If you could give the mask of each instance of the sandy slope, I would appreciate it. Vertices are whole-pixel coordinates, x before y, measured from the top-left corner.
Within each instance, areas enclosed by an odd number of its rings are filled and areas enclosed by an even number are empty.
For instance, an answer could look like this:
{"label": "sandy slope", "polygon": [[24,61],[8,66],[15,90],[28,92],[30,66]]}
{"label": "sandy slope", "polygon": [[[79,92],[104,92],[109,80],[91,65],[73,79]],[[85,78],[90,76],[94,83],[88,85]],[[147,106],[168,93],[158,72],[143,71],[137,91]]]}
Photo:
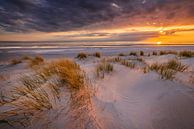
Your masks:
{"label": "sandy slope", "polygon": [[[92,81],[93,85],[97,87],[96,96],[93,97],[94,111],[93,113],[96,114],[96,118],[102,128],[107,129],[193,129],[194,125],[194,87],[188,83],[189,76],[193,74],[194,64],[194,58],[181,59],[180,61],[185,64],[190,66],[188,71],[184,73],[178,73],[174,81],[164,80],[160,79],[158,74],[154,72],[150,72],[145,74],[138,68],[132,69],[114,63],[114,72],[109,75],[106,75],[104,79],[96,79],[94,74],[95,66],[100,59],[98,58],[90,57],[85,60],[80,61],[80,60],[75,59],[78,64],[85,70],[89,77]],[[1,80],[0,89],[2,91],[8,91],[13,88],[17,81],[17,77],[21,76],[20,74],[29,72],[29,69],[26,69],[26,65],[22,63],[11,67],[6,65],[0,66],[0,73],[4,75],[9,75],[8,79],[4,81]],[[53,126],[47,125],[51,128],[63,129],[68,118],[65,113],[61,112],[57,109],[58,110],[52,110],[46,113],[52,121]],[[161,63],[167,62],[168,60],[176,58],[174,55],[166,55],[160,56],[143,57],[146,64],[151,64],[156,62]],[[35,123],[33,128],[39,128],[44,123],[40,120],[39,122],[35,121],[33,122]],[[58,118],[54,118],[57,112],[60,112],[60,116]],[[61,104],[63,109],[66,105],[63,101]],[[44,118],[43,114],[40,119]],[[65,96],[65,92],[63,92],[64,97]],[[127,60],[130,57],[126,57]],[[87,120],[84,121],[87,123]]]}
{"label": "sandy slope", "polygon": [[192,129],[194,126],[194,90],[182,85],[175,82],[169,81],[160,80],[157,74],[153,73],[144,74],[140,72],[133,70],[128,69],[122,66],[116,66],[116,70],[114,74],[105,78],[103,81],[98,82],[99,87],[96,98],[94,99],[98,116],[102,123],[105,128],[115,128],[127,129],[125,128],[134,129]]}

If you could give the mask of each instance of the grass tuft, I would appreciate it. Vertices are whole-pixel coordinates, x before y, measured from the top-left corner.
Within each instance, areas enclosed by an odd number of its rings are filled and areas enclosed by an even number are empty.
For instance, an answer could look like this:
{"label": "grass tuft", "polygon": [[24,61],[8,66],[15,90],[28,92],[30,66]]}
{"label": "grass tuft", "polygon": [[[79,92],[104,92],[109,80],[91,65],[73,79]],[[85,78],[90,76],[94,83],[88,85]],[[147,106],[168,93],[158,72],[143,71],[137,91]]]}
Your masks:
{"label": "grass tuft", "polygon": [[159,55],[165,55],[172,54],[177,55],[177,52],[175,51],[160,51]]}
{"label": "grass tuft", "polygon": [[81,60],[86,59],[87,58],[87,54],[82,52],[80,53],[78,53],[76,57],[77,58]]}
{"label": "grass tuft", "polygon": [[25,55],[20,58],[23,60],[31,60],[32,58],[26,55]]}
{"label": "grass tuft", "polygon": [[44,63],[44,58],[40,56],[36,56],[36,57],[30,59],[29,61],[29,65],[31,68],[39,65]]}
{"label": "grass tuft", "polygon": [[123,53],[119,53],[118,56],[125,56],[125,54]]}
{"label": "grass tuft", "polygon": [[45,66],[41,69],[39,69],[39,72],[45,77],[51,77],[49,76],[55,75],[59,76],[62,81],[70,88],[77,89],[79,89],[84,86],[85,81],[84,80],[85,74],[81,69],[79,65],[72,61],[67,59],[62,59],[64,60],[59,60],[51,62]]}
{"label": "grass tuft", "polygon": [[152,55],[157,56],[157,52],[155,50],[154,52],[153,50]]}
{"label": "grass tuft", "polygon": [[[35,118],[41,113],[48,113],[47,110],[51,110],[57,108],[55,101],[52,100],[52,96],[56,95],[57,99],[61,98],[60,97],[59,92],[61,92],[59,88],[64,88],[69,94],[70,100],[68,100],[68,105],[71,107],[66,109],[68,109],[66,113],[69,118],[67,121],[68,125],[65,125],[70,128],[79,128],[80,125],[84,128],[88,127],[88,122],[95,127],[99,126],[98,122],[96,121],[95,114],[93,114],[92,109],[91,97],[93,93],[90,88],[91,88],[90,84],[85,74],[81,69],[79,65],[72,61],[67,59],[61,59],[63,60],[58,60],[50,62],[47,64],[41,65],[39,69],[35,69],[35,73],[32,73],[32,75],[28,75],[21,78],[21,85],[15,88],[13,92],[13,98],[16,98],[11,102],[7,102],[2,94],[0,100],[1,104],[9,104],[14,109],[0,113],[0,121],[8,121],[14,117],[17,119],[19,123],[22,123],[19,118],[24,118],[27,123],[27,128],[32,122],[33,118]],[[60,84],[50,80],[52,80],[55,76]],[[87,122],[82,121],[87,119]],[[69,107],[66,105],[62,105],[65,106]]]}
{"label": "grass tuft", "polygon": [[144,52],[142,51],[140,51],[140,56],[144,56]]}
{"label": "grass tuft", "polygon": [[189,58],[194,56],[194,52],[190,51],[181,51],[180,53],[179,51],[179,56],[182,57],[188,57]]}
{"label": "grass tuft", "polygon": [[11,61],[11,65],[16,65],[20,63],[21,63],[23,62],[19,59],[12,59]]}
{"label": "grass tuft", "polygon": [[104,78],[105,73],[111,73],[113,70],[113,65],[107,62],[101,62],[101,63],[97,65],[96,69],[96,73],[97,77]]}
{"label": "grass tuft", "polygon": [[101,56],[100,52],[96,52],[92,55],[95,57],[100,58]]}
{"label": "grass tuft", "polygon": [[137,53],[135,52],[130,52],[129,55],[132,56],[137,56]]}
{"label": "grass tuft", "polygon": [[125,66],[131,68],[135,68],[135,64],[130,62],[126,60],[122,60],[120,63]]}
{"label": "grass tuft", "polygon": [[178,72],[183,72],[189,67],[180,63],[182,62],[177,62],[179,61],[172,59],[174,60],[171,60],[166,63],[160,64],[156,63],[151,65],[149,68],[150,70],[158,72],[161,76],[162,79],[170,79],[170,80],[174,79],[174,75]]}

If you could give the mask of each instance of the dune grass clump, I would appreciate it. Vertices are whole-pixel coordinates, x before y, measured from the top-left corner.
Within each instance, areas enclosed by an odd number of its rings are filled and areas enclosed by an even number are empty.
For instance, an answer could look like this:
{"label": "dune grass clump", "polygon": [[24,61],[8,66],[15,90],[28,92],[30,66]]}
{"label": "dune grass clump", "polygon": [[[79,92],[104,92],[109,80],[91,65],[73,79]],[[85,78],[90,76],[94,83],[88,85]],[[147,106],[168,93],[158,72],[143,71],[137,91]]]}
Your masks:
{"label": "dune grass clump", "polygon": [[80,53],[78,53],[76,57],[77,58],[81,60],[86,59],[87,58],[87,54],[82,52]]}
{"label": "dune grass clump", "polygon": [[135,64],[130,62],[126,60],[123,60],[119,63],[122,63],[120,64],[130,68],[135,68]]}
{"label": "dune grass clump", "polygon": [[29,62],[29,66],[32,67],[37,66],[44,63],[44,58],[41,56],[37,56],[35,57],[30,59]]}
{"label": "dune grass clump", "polygon": [[132,56],[137,56],[137,53],[135,52],[130,52],[129,55]]}
{"label": "dune grass clump", "polygon": [[19,59],[12,59],[11,61],[11,65],[16,65],[21,63],[23,62]]}
{"label": "dune grass clump", "polygon": [[120,62],[122,59],[119,57],[115,57],[113,60],[113,62]]}
{"label": "dune grass clump", "polygon": [[160,64],[156,63],[151,65],[149,68],[150,70],[158,72],[161,76],[162,79],[168,79],[172,80],[173,79],[175,74],[178,72],[183,72],[189,67],[180,63],[182,62],[178,62],[177,60],[171,60],[166,63]]}
{"label": "dune grass clump", "polygon": [[177,52],[175,51],[161,51],[160,50],[159,55],[166,55],[170,54],[177,55]]}
{"label": "dune grass clump", "polygon": [[155,50],[154,52],[153,50],[152,55],[157,56],[157,52]]}
{"label": "dune grass clump", "polygon": [[180,52],[179,53],[180,58],[181,57],[185,57],[189,58],[194,56],[194,52],[190,51],[182,51]]}
{"label": "dune grass clump", "polygon": [[164,51],[160,51],[159,55],[165,55],[167,53]]}
{"label": "dune grass clump", "polygon": [[95,52],[93,55],[94,57],[101,58],[101,53],[99,52]]}
{"label": "dune grass clump", "polygon": [[38,70],[42,75],[46,77],[51,77],[49,76],[55,75],[59,76],[61,80],[65,83],[66,83],[69,88],[78,89],[79,89],[84,86],[85,81],[84,80],[85,77],[84,72],[83,72],[78,64],[72,61],[67,59],[62,59],[64,60],[60,60],[48,63],[47,65],[42,68],[43,69]]}
{"label": "dune grass clump", "polygon": [[121,60],[121,57],[112,57],[114,58],[110,58],[106,60],[102,60],[102,62],[106,61],[111,62],[118,62],[116,63],[121,62],[122,58]]}
{"label": "dune grass clump", "polygon": [[125,54],[123,53],[119,53],[118,56],[125,56]]}
{"label": "dune grass clump", "polygon": [[53,106],[49,97],[49,93],[44,89],[42,87],[38,87],[34,88],[29,85],[28,87],[28,85],[26,86],[17,87],[14,92],[16,96],[24,97],[23,98],[23,99],[12,103],[14,104],[14,105],[21,110],[23,110],[20,112],[29,113],[35,113],[37,111],[41,111],[48,110],[52,108],[53,108]]}
{"label": "dune grass clump", "polygon": [[[123,59],[119,57],[114,57],[116,58],[112,58],[106,61],[110,62],[117,63],[121,65],[123,65],[130,68],[135,68],[135,63],[129,62],[129,60]],[[138,57],[137,60],[140,60],[141,61]]]}
{"label": "dune grass clump", "polygon": [[22,82],[26,79],[27,79],[31,76],[28,76],[28,78],[24,78],[22,81],[21,85],[18,86],[14,88],[15,89],[11,91],[12,93],[12,95],[6,96],[3,97],[7,99],[1,99],[1,106],[9,106],[11,107],[9,110],[1,112],[0,115],[0,121],[6,121],[6,125],[7,124],[13,127],[18,126],[22,126],[25,128],[30,125],[31,121],[31,118],[44,111],[52,109],[54,105],[52,103],[50,98],[49,97],[50,93],[45,90],[42,86],[38,85],[38,80],[35,80],[38,78],[30,79],[26,82]]}
{"label": "dune grass clump", "polygon": [[[53,76],[53,75],[57,75],[61,81],[62,85],[62,87],[65,86],[70,92],[70,100],[71,111],[68,111],[68,113],[72,118],[73,116],[73,121],[67,122],[70,123],[74,122],[73,123],[75,124],[70,124],[70,126],[77,126],[75,127],[70,127],[73,128],[79,128],[81,123],[82,124],[83,124],[83,121],[81,120],[91,118],[92,124],[94,124],[94,126],[98,126],[97,125],[96,121],[94,121],[95,117],[92,115],[93,116],[88,116],[91,115],[90,112],[90,111],[92,107],[91,100],[91,96],[93,95],[93,91],[91,90],[91,86],[89,87],[90,84],[88,78],[87,78],[85,73],[78,64],[73,61],[66,59],[62,59],[64,60],[60,60],[52,62],[51,62],[41,70],[38,71],[41,72],[43,76],[47,78]],[[109,70],[110,70],[109,66],[107,66]],[[83,126],[85,127],[85,125],[82,125]]]}
{"label": "dune grass clump", "polygon": [[26,55],[25,55],[20,58],[23,60],[31,60],[32,58]]}
{"label": "dune grass clump", "polygon": [[149,69],[153,71],[155,71],[161,75],[161,79],[167,79],[171,80],[175,78],[174,77],[175,73],[177,72],[171,69],[167,69],[165,65],[161,64],[154,63],[156,64],[152,64]]}
{"label": "dune grass clump", "polygon": [[140,62],[141,62],[145,61],[141,58],[137,58],[136,60]]}
{"label": "dune grass clump", "polygon": [[144,68],[143,66],[143,72],[144,74],[149,72],[149,67],[145,66]]}
{"label": "dune grass clump", "polygon": [[144,52],[142,51],[140,51],[140,56],[144,56]]}
{"label": "dune grass clump", "polygon": [[167,68],[175,70],[180,72],[184,72],[188,67],[189,66],[184,65],[180,62],[178,60],[172,59],[174,60],[170,60],[166,65]]}
{"label": "dune grass clump", "polygon": [[[53,97],[59,99],[60,97],[61,88],[65,89],[69,94],[70,99],[68,101],[68,105],[71,107],[67,110],[66,115],[70,118],[65,122],[70,123],[65,126],[68,128],[77,128],[81,127],[86,128],[89,121],[93,127],[99,126],[95,119],[95,114],[91,113],[92,108],[91,97],[93,92],[89,86],[90,84],[87,77],[86,78],[85,72],[81,69],[79,65],[72,61],[67,59],[63,59],[61,60],[56,60],[40,66],[39,69],[34,69],[35,71],[30,75],[25,76],[21,78],[21,85],[17,87],[13,90],[13,101],[8,103],[2,99],[2,104],[8,104],[15,108],[11,110],[0,113],[0,121],[8,121],[14,117],[18,118],[18,121],[18,122],[23,124],[23,120],[20,122],[19,118],[23,118],[30,125],[32,118],[36,117],[41,113],[48,113],[44,111],[51,110],[58,107],[55,105],[61,102],[59,101],[53,101]],[[57,77],[59,84],[51,81],[53,77]],[[82,120],[88,120],[85,122]],[[62,105],[65,107],[66,105]]]}
{"label": "dune grass clump", "polygon": [[105,62],[101,62],[101,63],[97,65],[96,69],[96,73],[97,77],[104,78],[104,75],[107,73],[111,73],[113,70],[113,65],[111,63]]}

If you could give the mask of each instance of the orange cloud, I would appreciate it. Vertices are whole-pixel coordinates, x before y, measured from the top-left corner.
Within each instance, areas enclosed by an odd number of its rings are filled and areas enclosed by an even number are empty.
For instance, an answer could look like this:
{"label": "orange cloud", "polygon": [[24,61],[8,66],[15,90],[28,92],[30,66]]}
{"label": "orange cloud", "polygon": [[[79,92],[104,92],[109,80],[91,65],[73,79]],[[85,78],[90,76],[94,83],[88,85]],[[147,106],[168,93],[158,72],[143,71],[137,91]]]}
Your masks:
{"label": "orange cloud", "polygon": [[160,44],[194,44],[194,31],[182,31],[169,35],[161,35],[158,37],[150,38],[144,41],[147,42],[156,43],[160,42]]}

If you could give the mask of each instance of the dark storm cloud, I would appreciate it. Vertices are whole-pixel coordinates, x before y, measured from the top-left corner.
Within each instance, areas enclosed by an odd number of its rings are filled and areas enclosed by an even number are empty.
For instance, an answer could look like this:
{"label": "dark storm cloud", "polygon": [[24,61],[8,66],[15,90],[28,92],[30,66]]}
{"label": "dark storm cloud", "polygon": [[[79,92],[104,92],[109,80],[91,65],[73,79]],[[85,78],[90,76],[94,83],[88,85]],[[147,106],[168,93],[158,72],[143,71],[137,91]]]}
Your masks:
{"label": "dark storm cloud", "polygon": [[[186,11],[186,18],[194,18],[194,0],[0,0],[0,31],[11,32],[41,31],[43,32],[64,31],[72,30],[97,23],[106,22],[110,22],[117,18],[122,17],[130,17],[131,19],[129,23],[133,24],[133,17],[138,16],[146,17],[147,14],[153,13],[160,14],[160,12],[164,12],[167,16],[162,20],[175,19],[179,16],[179,11]],[[156,19],[160,20],[160,17],[149,17],[150,20]]]}

